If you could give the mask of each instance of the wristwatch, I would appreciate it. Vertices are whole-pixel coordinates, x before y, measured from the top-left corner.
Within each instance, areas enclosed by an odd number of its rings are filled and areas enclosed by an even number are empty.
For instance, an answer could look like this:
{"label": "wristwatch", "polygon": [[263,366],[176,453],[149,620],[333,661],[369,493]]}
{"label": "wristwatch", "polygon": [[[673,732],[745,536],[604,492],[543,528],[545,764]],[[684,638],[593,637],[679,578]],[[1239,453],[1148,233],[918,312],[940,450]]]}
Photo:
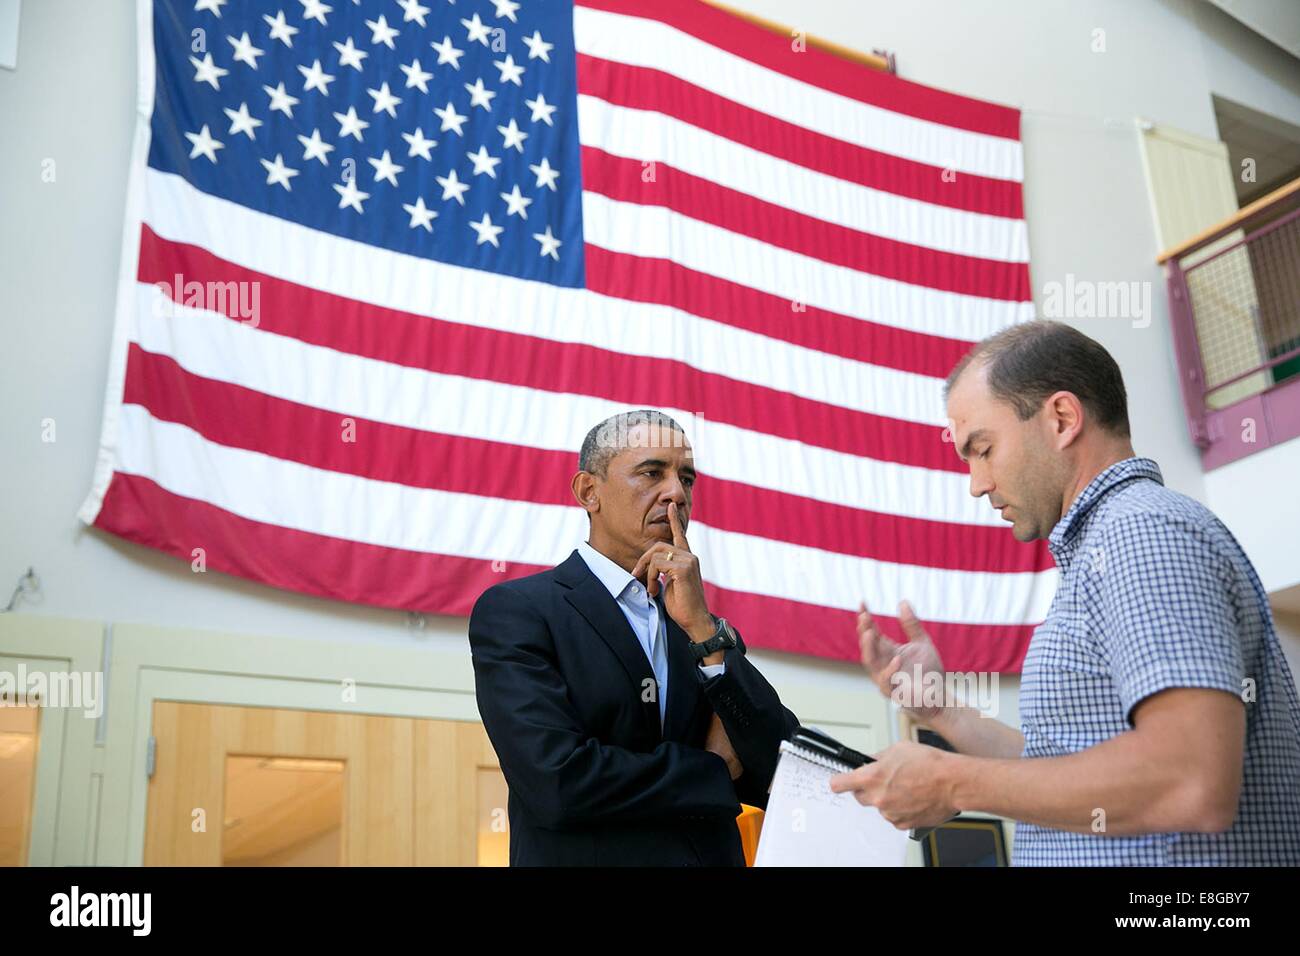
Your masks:
{"label": "wristwatch", "polygon": [[726,619],[714,616],[715,628],[713,635],[708,639],[702,642],[691,642],[691,652],[694,660],[697,664],[705,658],[720,650],[735,648],[738,644],[734,629]]}

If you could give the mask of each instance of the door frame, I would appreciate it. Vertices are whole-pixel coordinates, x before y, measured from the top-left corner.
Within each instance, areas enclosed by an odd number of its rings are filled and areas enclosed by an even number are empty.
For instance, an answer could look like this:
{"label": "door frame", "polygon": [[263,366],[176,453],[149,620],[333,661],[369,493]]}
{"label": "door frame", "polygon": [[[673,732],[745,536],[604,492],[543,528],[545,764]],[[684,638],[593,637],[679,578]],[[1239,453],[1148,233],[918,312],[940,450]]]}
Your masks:
{"label": "door frame", "polygon": [[[102,749],[96,742],[103,739],[107,711],[98,719],[86,716],[80,709],[41,707],[27,866],[83,865],[93,858],[100,796]],[[7,668],[11,662],[23,664],[27,671],[99,673],[105,698],[100,706],[107,707],[107,680],[103,665],[104,627],[101,623],[24,614],[0,613],[0,666]],[[72,780],[82,782],[75,786],[63,785]]]}

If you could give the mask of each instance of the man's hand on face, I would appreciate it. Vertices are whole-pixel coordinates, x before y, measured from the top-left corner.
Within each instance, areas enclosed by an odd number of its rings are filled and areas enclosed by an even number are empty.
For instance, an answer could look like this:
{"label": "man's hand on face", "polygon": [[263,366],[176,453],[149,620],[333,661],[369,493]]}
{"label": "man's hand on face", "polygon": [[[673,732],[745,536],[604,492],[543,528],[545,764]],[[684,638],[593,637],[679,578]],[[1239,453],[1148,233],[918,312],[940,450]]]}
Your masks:
{"label": "man's hand on face", "polygon": [[[660,575],[666,576],[666,584],[662,586],[664,606],[669,616],[697,643],[712,637],[715,625],[706,604],[698,558],[691,553],[677,509],[675,501],[668,508],[668,517],[673,539],[673,543],[657,542],[644,552],[631,573],[634,578],[644,581],[648,592],[653,599],[661,592]],[[704,663],[713,663],[707,657]]]}
{"label": "man's hand on face", "polygon": [[730,777],[733,781],[739,778],[743,773],[743,767],[731,744],[728,736],[718,716],[713,714],[706,738],[704,749],[722,757],[726,763]]}

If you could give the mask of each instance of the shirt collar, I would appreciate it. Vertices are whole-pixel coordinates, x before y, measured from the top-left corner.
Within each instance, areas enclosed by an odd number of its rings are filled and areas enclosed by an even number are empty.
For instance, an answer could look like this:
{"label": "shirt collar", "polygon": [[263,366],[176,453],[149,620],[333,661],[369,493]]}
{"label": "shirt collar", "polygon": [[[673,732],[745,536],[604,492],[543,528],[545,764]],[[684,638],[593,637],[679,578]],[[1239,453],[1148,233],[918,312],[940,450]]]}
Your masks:
{"label": "shirt collar", "polygon": [[1050,534],[1048,539],[1049,547],[1055,555],[1066,546],[1078,531],[1084,518],[1105,494],[1121,484],[1134,479],[1143,478],[1153,480],[1163,485],[1163,477],[1158,465],[1153,459],[1139,457],[1131,457],[1110,465],[1093,478],[1076,498]]}
{"label": "shirt collar", "polygon": [[584,541],[578,544],[577,550],[590,569],[612,597],[618,600],[627,587],[636,581],[630,573]]}

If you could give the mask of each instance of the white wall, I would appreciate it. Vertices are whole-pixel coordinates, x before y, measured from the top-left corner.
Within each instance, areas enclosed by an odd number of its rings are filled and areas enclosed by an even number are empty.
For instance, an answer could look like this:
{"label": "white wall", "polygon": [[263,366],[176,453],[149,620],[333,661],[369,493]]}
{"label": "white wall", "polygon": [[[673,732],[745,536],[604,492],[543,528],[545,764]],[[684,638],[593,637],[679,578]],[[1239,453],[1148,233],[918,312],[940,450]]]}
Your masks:
{"label": "white wall", "polygon": [[1300,584],[1300,556],[1297,546],[1300,541],[1300,437],[1220,467],[1208,473],[1205,478],[1208,502],[1252,558],[1265,589],[1271,593]]}
{"label": "white wall", "polygon": [[[134,17],[132,0],[45,0],[23,4],[18,71],[0,71],[0,116],[5,117],[0,159],[0,289],[5,311],[0,371],[0,592],[32,564],[44,583],[44,602],[23,612],[350,641],[358,645],[419,643],[464,650],[464,619],[432,619],[424,632],[411,629],[401,613],[336,603],[278,591],[215,573],[196,575],[184,563],[79,527],[74,515],[89,485],[100,423],[135,91]],[[1180,411],[1163,291],[1133,117],[1141,115],[1206,136],[1216,135],[1210,97],[1215,91],[1300,125],[1300,73],[1294,60],[1268,54],[1231,18],[1210,19],[1213,35],[1203,34],[1205,16],[1195,0],[965,0],[894,3],[821,0],[732,0],[748,9],[860,49],[883,47],[896,51],[902,77],[1023,107],[1027,206],[1035,286],[1066,279],[1151,282],[1154,313],[1144,329],[1125,319],[1078,319],[1077,324],[1110,348],[1125,369],[1137,449],[1159,460],[1169,485],[1203,500],[1206,488]],[[757,654],[776,685],[813,683],[840,692],[871,694],[855,667],[772,654]],[[1097,27],[1106,30],[1106,53],[1090,50]],[[56,442],[40,441],[44,419],[56,422]],[[43,163],[56,162],[56,182],[42,182]]]}
{"label": "white wall", "polygon": [[1300,612],[1286,611],[1274,609],[1274,620],[1280,643],[1289,665],[1293,678],[1300,682]]}

